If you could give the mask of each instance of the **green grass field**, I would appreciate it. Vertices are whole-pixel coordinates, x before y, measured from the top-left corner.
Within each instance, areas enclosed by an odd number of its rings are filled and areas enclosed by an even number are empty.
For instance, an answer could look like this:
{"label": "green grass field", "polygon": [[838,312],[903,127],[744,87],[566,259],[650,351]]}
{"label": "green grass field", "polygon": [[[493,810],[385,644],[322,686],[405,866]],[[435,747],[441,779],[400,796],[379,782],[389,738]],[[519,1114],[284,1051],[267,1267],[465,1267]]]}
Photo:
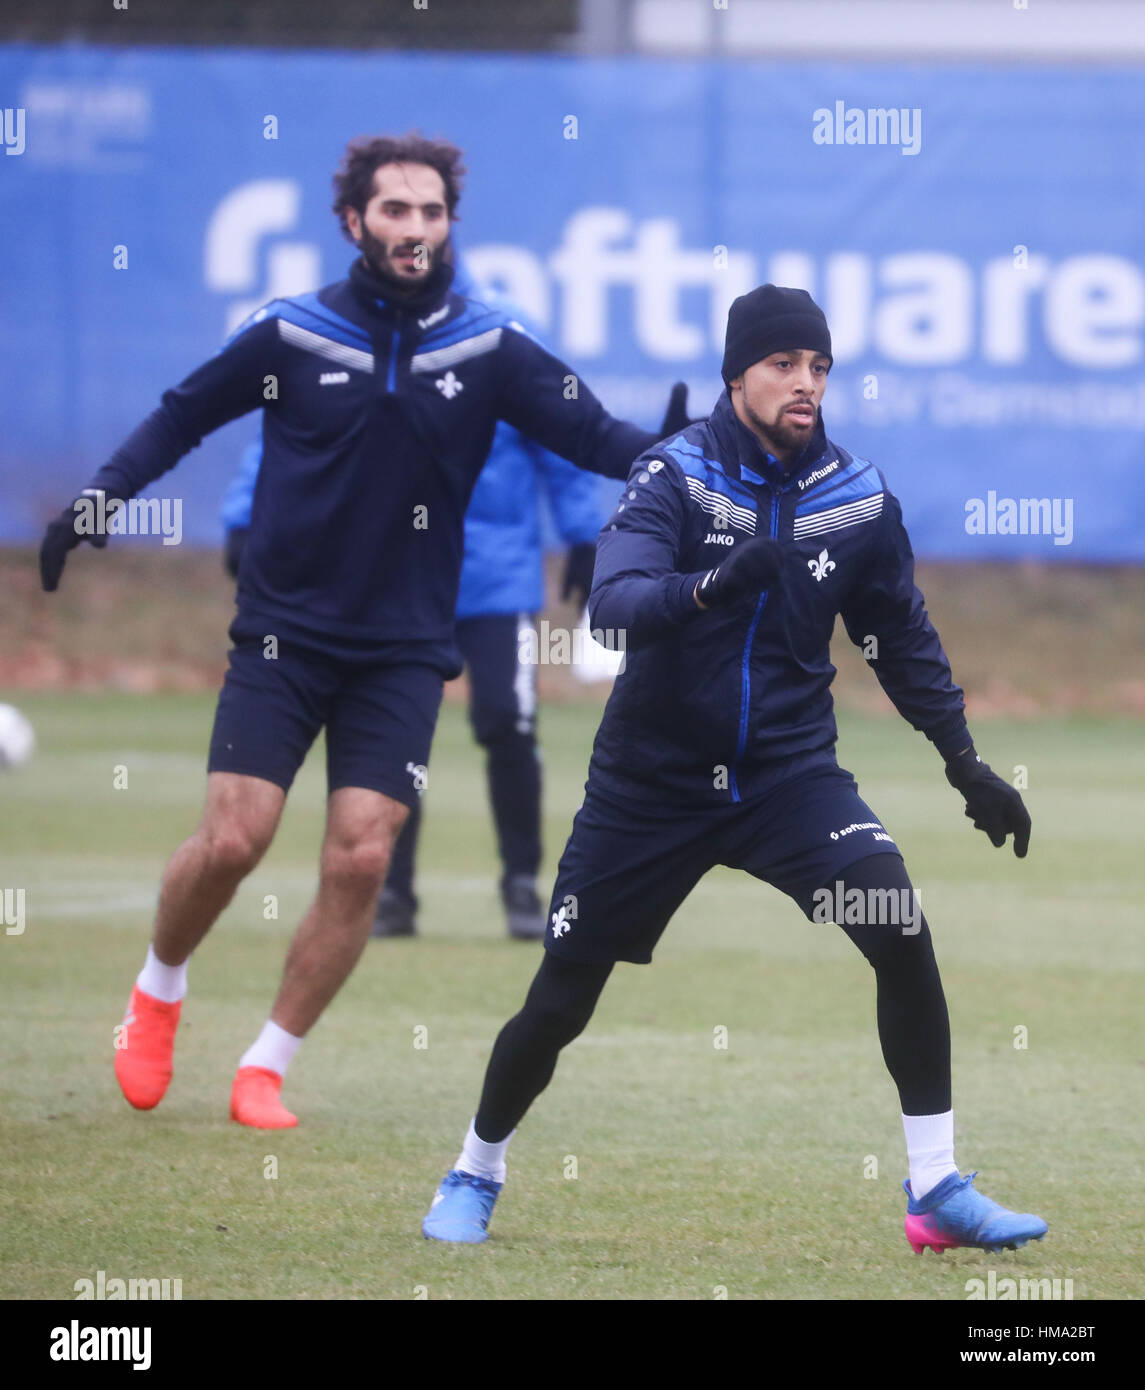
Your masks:
{"label": "green grass field", "polygon": [[[808,925],[788,900],[744,875],[720,869],[704,882],[671,925],[651,967],[618,966],[588,1032],[571,1047],[510,1149],[510,1174],[485,1247],[443,1247],[420,1238],[419,1219],[466,1131],[494,1034],[521,1001],[540,949],[505,939],[481,763],[458,705],[446,706],[434,751],[422,854],[420,940],[376,942],[292,1066],[284,1095],[302,1123],[285,1134],[243,1130],[226,1119],[232,1071],[268,1013],[288,936],[312,892],[323,805],[321,747],[297,780],[277,842],[194,959],[171,1089],[157,1111],[134,1113],[112,1076],[112,1034],[145,951],[156,887],[165,858],[198,818],[213,700],[208,696],[0,695],[33,718],[41,745],[31,766],[0,777],[0,887],[25,889],[26,931],[0,937],[3,1065],[0,1297],[70,1299],[80,1278],[181,1278],[183,1298],[585,1298],[964,1299],[972,1277],[1072,1278],[1076,1300],[1142,1296],[1142,1026],[1141,801],[1145,755],[1140,723],[1101,719],[979,723],[978,747],[1001,773],[1026,765],[1034,833],[1027,861],[996,850],[968,824],[931,748],[897,718],[841,717],[840,759],[900,842],[933,928],[953,1020],[958,1158],[991,1197],[1049,1220],[1047,1240],[1017,1253],[913,1256],[902,1234],[904,1154],[896,1097],[878,1053],[871,972],[838,930]],[[582,789],[597,709],[571,705],[545,708],[546,893]],[[263,895],[278,895],[280,919],[263,920]],[[128,789],[113,789],[115,765],[127,766]]]}

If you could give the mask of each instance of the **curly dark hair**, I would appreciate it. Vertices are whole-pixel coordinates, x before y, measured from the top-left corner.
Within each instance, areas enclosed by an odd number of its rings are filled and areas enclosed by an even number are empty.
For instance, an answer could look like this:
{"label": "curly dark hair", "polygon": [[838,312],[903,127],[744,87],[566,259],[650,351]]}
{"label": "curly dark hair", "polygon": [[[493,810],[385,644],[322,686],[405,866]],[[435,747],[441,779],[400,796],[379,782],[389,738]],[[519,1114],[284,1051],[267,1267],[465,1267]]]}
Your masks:
{"label": "curly dark hair", "polygon": [[344,235],[352,240],[346,220],[346,210],[352,207],[361,215],[374,191],[374,174],[379,167],[392,163],[419,163],[433,168],[442,176],[449,220],[457,220],[455,214],[465,170],[460,149],[447,141],[427,138],[415,130],[404,136],[361,137],[348,143],[338,170],[333,179],[334,199],[332,210],[338,218]]}

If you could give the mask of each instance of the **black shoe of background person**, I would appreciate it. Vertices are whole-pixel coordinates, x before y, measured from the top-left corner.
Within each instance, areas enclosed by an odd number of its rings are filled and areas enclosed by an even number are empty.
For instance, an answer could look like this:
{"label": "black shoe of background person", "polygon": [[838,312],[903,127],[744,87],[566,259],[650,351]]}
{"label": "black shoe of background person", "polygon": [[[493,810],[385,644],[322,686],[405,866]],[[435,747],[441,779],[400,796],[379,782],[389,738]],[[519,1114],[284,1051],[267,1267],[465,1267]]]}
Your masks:
{"label": "black shoe of background person", "polygon": [[544,908],[536,892],[533,876],[526,874],[509,875],[501,882],[501,894],[506,913],[508,934],[512,939],[536,941],[544,937],[546,925]]}
{"label": "black shoe of background person", "polygon": [[384,887],[379,899],[374,923],[371,933],[371,938],[394,937],[412,937],[417,935],[416,926],[417,901],[405,897],[393,890]]}

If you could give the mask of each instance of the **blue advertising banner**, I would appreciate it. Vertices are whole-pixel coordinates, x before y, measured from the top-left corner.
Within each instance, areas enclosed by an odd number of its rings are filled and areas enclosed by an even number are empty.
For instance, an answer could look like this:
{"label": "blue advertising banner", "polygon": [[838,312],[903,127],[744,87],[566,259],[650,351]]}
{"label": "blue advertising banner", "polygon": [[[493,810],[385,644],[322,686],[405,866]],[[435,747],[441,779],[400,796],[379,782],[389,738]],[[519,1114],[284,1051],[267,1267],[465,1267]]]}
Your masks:
{"label": "blue advertising banner", "polygon": [[[1145,561],[1145,172],[1132,152],[1145,120],[1145,79],[1130,70],[851,65],[545,57],[130,50],[21,47],[0,48],[0,217],[5,255],[0,297],[0,540],[30,542],[169,387],[214,352],[229,329],[263,302],[343,277],[353,254],[329,209],[331,176],[350,137],[418,128],[461,145],[469,169],[455,235],[472,271],[516,300],[614,413],[655,425],[674,379],[690,382],[694,414],[715,402],[727,309],[733,297],[766,280],[808,288],[828,313],[836,354],[823,412],[832,437],[881,466],[901,500],[917,553],[932,558]],[[181,541],[217,544],[219,499],[259,421],[251,416],[213,435],[150,493],[181,501]]]}

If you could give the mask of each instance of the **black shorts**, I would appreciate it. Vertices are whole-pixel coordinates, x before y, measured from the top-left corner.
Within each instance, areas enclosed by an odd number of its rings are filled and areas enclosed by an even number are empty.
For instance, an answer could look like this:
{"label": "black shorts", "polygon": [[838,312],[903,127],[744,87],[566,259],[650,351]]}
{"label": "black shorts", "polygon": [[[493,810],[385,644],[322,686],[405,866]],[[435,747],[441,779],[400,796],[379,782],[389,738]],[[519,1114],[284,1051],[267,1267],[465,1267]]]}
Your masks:
{"label": "black shorts", "polygon": [[641,802],[602,793],[589,784],[558,869],[545,940],[546,949],[561,958],[582,964],[617,960],[646,964],[671,917],[708,869],[720,865],[743,869],[791,896],[809,919],[814,909],[814,894],[849,865],[876,853],[901,853],[861,796],[852,775],[827,761],[777,784],[763,796],[725,806],[685,808],[660,802]]}
{"label": "black shorts", "polygon": [[257,776],[288,790],[319,731],[325,726],[328,791],[351,786],[374,790],[412,806],[426,785],[426,770],[445,677],[456,672],[456,653],[450,644],[405,644],[369,657],[331,653],[281,637],[271,644],[254,620],[237,618],[231,629],[230,664],[218,702],[207,770]]}

